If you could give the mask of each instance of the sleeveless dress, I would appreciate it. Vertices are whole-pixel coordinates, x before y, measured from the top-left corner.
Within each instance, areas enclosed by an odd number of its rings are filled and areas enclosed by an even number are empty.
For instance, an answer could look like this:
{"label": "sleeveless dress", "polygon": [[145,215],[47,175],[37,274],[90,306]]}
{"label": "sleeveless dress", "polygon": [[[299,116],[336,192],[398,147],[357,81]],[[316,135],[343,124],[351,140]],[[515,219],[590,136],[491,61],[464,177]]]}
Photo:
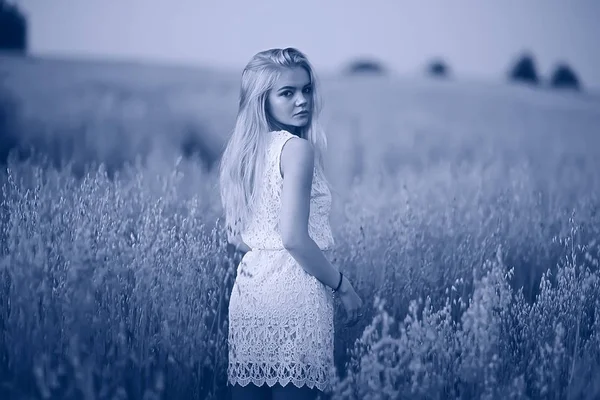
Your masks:
{"label": "sleeveless dress", "polygon": [[[261,387],[265,382],[270,388],[278,383],[285,387],[290,381],[297,387],[306,386],[324,391],[330,389],[334,360],[334,303],[332,290],[304,270],[283,246],[279,228],[283,179],[279,170],[281,152],[284,143],[296,136],[286,131],[270,132],[270,141],[267,147],[262,190],[254,215],[245,230],[241,234],[242,239],[252,250],[245,254],[237,268],[235,281],[229,301],[228,350],[228,384],[245,386],[251,383]],[[315,171],[313,175],[308,231],[310,236],[329,259],[329,252],[334,243],[329,220],[331,205],[331,193],[323,180],[318,178]]]}

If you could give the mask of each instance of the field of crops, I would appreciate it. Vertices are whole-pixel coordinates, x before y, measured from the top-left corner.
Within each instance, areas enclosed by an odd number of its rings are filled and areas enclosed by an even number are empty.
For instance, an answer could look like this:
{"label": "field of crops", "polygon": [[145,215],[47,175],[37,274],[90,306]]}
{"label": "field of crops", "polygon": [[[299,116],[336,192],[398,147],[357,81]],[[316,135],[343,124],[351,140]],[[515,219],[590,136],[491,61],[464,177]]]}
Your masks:
{"label": "field of crops", "polygon": [[[365,318],[354,328],[343,328],[341,303],[336,310],[336,378],[332,399],[363,399],[598,398],[600,394],[600,214],[600,100],[591,96],[548,91],[497,83],[438,81],[417,77],[328,77],[322,77],[323,119],[329,142],[326,167],[335,190],[331,220],[336,244],[332,259],[356,286],[368,309]],[[0,67],[0,143],[19,142],[40,150],[34,159],[15,154],[0,171],[1,196],[0,263],[0,398],[31,399],[218,399],[227,397],[227,305],[239,257],[225,242],[214,164],[234,123],[239,83],[236,73],[157,66],[9,58],[2,55]]]}

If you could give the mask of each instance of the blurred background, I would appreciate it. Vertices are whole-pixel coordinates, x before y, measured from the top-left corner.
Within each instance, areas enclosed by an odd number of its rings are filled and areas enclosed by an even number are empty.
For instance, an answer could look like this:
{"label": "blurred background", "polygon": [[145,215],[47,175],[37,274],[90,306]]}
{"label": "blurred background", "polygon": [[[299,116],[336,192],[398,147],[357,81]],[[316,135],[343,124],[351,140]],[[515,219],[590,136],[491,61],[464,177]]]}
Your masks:
{"label": "blurred background", "polygon": [[[513,118],[526,118],[527,111],[517,109],[524,102],[538,107],[597,108],[600,85],[600,55],[594,44],[599,36],[600,5],[592,0],[571,2],[534,0],[526,2],[431,1],[425,2],[375,0],[371,2],[306,0],[294,5],[271,0],[258,2],[177,0],[80,1],[0,0],[0,161],[4,162],[10,149],[34,147],[58,160],[71,158],[77,163],[100,159],[112,170],[157,146],[196,158],[209,169],[218,157],[234,123],[241,70],[254,53],[268,48],[294,46],[307,54],[323,83],[325,106],[323,120],[330,133],[330,148],[350,147],[342,138],[365,133],[365,127],[397,137],[427,137],[413,132],[421,128],[429,132],[434,124],[446,125],[463,113],[471,113],[461,122],[467,131],[481,112],[492,113],[486,124],[507,123],[501,109],[507,101],[516,109]],[[511,129],[527,136],[532,133],[517,125]],[[477,107],[491,101],[485,112]]]}

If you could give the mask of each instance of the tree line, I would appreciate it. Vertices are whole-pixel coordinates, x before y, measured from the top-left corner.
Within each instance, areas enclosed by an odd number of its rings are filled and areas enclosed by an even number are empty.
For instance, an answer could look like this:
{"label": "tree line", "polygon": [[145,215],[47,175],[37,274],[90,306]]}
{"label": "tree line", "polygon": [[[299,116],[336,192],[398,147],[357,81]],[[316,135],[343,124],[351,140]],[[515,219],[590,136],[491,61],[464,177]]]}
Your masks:
{"label": "tree line", "polygon": [[[581,90],[582,86],[580,79],[574,69],[565,62],[560,62],[556,64],[552,72],[548,78],[545,80],[539,72],[535,58],[530,52],[523,52],[516,60],[506,71],[506,79],[511,82],[523,83],[535,86],[540,86],[545,84],[551,88]],[[385,75],[388,71],[381,61],[373,59],[359,59],[349,63],[344,72],[349,75],[368,74]],[[426,64],[424,71],[426,75],[438,78],[450,78],[452,73],[449,65],[441,58],[434,58]]]}

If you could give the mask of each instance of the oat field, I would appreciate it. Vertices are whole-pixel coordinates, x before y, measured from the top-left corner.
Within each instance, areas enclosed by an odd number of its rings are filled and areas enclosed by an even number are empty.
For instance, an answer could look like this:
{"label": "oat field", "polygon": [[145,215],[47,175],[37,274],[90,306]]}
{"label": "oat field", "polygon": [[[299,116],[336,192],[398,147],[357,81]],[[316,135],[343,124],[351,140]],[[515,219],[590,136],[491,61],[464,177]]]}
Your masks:
{"label": "oat field", "polygon": [[[600,397],[600,98],[589,94],[561,93],[498,82],[436,81],[421,77],[362,77],[322,76],[323,124],[328,135],[327,169],[335,191],[331,220],[336,242],[334,261],[355,285],[367,306],[366,318],[354,328],[344,329],[342,304],[336,304],[336,377],[330,399],[592,399]],[[0,144],[23,143],[24,149],[12,153],[0,170],[0,399],[227,399],[227,303],[241,255],[226,244],[214,165],[235,119],[238,83],[237,72],[160,66],[0,57]]]}

